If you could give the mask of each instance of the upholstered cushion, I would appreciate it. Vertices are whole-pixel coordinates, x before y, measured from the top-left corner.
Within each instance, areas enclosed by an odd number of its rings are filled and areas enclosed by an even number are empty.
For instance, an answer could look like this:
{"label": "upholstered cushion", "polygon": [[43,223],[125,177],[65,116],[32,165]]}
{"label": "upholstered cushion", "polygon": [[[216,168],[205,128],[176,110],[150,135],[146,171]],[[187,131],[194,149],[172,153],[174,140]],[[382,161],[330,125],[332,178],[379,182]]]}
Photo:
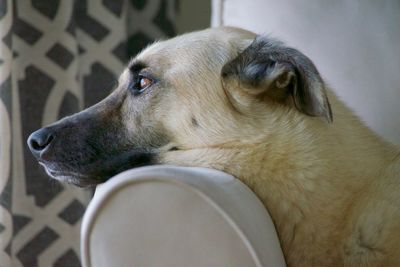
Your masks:
{"label": "upholstered cushion", "polygon": [[219,267],[267,266],[276,267],[285,266],[283,256],[273,224],[263,205],[247,187],[238,180],[226,173],[204,168],[188,168],[168,166],[154,166],[127,171],[111,179],[98,189],[84,216],[81,236],[82,262],[84,267],[123,266],[202,267],[206,266]]}
{"label": "upholstered cushion", "polygon": [[248,1],[236,0],[213,0],[213,25],[229,25],[242,27],[263,34],[270,34],[285,41],[290,45],[300,49],[314,61],[325,79],[343,100],[359,114],[370,126],[385,137],[394,142],[400,144],[400,44],[400,2],[396,0],[377,1],[373,0],[331,1],[309,0],[252,0]]}

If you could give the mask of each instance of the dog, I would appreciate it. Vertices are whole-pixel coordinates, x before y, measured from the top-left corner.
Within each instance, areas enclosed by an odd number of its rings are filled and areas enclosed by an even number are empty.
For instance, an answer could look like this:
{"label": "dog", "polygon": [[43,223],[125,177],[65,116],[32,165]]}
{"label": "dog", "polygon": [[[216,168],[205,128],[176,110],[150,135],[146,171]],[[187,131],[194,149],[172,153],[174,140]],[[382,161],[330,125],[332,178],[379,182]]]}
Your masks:
{"label": "dog", "polygon": [[150,45],[132,60],[120,76],[117,88],[104,100],[81,112],[63,119],[30,135],[28,142],[31,151],[51,177],[80,186],[92,186],[103,182],[117,173],[135,167],[156,164],[168,164],[214,168],[232,174],[252,189],[268,210],[274,222],[288,266],[400,266],[400,149],[379,137],[361,122],[346,105],[341,102],[327,86],[311,60],[299,51],[276,40],[241,29],[229,27],[220,27],[186,34]]}

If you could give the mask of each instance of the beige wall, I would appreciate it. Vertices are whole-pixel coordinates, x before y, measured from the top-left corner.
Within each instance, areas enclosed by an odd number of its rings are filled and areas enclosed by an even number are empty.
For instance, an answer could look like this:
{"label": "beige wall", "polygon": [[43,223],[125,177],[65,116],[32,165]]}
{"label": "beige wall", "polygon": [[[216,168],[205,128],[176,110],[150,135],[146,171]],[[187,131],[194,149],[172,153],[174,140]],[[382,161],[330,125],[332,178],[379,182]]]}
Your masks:
{"label": "beige wall", "polygon": [[210,27],[211,7],[211,0],[180,0],[180,11],[178,15],[177,21],[177,25],[178,35],[183,33],[205,28]]}

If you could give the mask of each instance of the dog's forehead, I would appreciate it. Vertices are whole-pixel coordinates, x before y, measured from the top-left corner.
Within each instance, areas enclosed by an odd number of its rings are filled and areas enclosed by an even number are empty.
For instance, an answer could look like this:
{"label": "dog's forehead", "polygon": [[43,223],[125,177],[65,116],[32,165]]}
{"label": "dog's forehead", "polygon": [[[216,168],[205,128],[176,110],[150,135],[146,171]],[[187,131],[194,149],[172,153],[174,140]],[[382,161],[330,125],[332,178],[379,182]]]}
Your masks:
{"label": "dog's forehead", "polygon": [[[173,65],[178,64],[192,64],[201,61],[223,62],[227,60],[232,53],[244,44],[243,40],[252,40],[255,36],[255,34],[241,29],[229,27],[219,27],[186,34],[164,41],[156,42],[145,49],[135,58],[136,61],[149,62],[157,62],[165,65],[169,64]],[[247,44],[250,42],[244,42]]]}

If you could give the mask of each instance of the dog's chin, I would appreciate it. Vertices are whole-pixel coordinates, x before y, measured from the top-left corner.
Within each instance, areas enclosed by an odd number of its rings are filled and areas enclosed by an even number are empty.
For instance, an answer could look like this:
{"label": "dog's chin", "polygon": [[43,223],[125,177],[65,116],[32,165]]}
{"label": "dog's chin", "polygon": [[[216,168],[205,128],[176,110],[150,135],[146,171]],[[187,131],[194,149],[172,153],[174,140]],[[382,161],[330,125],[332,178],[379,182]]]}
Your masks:
{"label": "dog's chin", "polygon": [[81,174],[76,172],[68,171],[63,171],[55,169],[48,168],[45,164],[41,164],[44,168],[46,172],[50,177],[59,181],[74,185],[80,187],[84,188],[89,187],[93,187],[101,183],[102,183],[102,181],[94,179],[87,175]]}
{"label": "dog's chin", "polygon": [[47,174],[54,179],[81,187],[92,187],[104,182],[120,172],[133,168],[155,164],[156,153],[145,151],[134,151],[128,151],[106,159],[102,159],[92,163],[84,165],[82,163],[79,167],[73,168],[69,167],[68,165],[61,162],[39,160],[39,163],[44,167]]}

